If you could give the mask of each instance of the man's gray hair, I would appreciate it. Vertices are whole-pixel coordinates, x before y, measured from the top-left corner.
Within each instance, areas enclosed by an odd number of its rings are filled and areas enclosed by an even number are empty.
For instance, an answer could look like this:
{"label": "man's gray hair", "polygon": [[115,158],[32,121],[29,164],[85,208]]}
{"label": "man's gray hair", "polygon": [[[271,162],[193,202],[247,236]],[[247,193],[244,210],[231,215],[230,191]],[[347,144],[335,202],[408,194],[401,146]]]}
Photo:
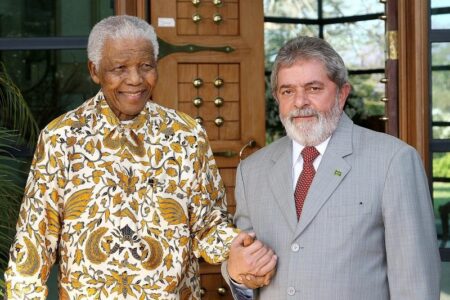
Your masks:
{"label": "man's gray hair", "polygon": [[278,73],[281,67],[291,67],[296,61],[306,59],[304,60],[314,59],[322,62],[326,69],[328,77],[336,84],[339,90],[348,80],[348,74],[344,63],[341,57],[327,42],[320,38],[303,36],[300,36],[289,41],[280,49],[273,65],[271,77],[271,87],[272,93],[276,98],[276,93],[278,82]]}
{"label": "man's gray hair", "polygon": [[152,26],[142,19],[133,16],[123,15],[111,16],[104,19],[97,23],[90,32],[87,49],[88,55],[88,59],[93,62],[96,67],[98,67],[102,58],[102,52],[105,40],[109,38],[114,39],[132,38],[130,39],[144,38],[151,42],[154,56],[156,61],[158,56],[159,48],[156,34]]}

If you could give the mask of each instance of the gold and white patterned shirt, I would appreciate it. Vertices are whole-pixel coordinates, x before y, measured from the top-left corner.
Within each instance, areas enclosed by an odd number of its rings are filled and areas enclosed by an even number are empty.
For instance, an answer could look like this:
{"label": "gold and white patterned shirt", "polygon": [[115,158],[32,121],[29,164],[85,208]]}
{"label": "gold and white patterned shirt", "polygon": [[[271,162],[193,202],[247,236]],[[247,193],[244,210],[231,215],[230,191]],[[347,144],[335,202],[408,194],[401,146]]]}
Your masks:
{"label": "gold and white patterned shirt", "polygon": [[59,262],[59,299],[200,299],[198,256],[211,263],[219,263],[227,259],[231,242],[237,234],[226,211],[224,187],[204,131],[194,120],[185,114],[149,102],[137,117],[129,121],[119,121],[100,93],[74,110],[54,120],[41,132],[25,191],[17,225],[17,234],[11,249],[9,266],[5,275],[8,299],[45,299],[47,292],[46,283],[50,269],[58,256]]}

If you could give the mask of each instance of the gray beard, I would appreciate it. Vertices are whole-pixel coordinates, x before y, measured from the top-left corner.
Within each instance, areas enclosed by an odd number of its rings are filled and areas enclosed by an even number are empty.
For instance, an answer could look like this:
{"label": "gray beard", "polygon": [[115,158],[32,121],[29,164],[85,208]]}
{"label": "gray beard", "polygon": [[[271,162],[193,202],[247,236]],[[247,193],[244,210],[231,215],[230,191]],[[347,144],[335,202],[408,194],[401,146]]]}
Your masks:
{"label": "gray beard", "polygon": [[[336,97],[335,105],[331,109],[330,111],[323,113],[318,112],[311,108],[298,109],[290,112],[285,118],[280,115],[281,121],[285,128],[287,135],[293,140],[304,146],[316,146],[325,141],[329,137],[330,137],[335,130],[337,126],[342,113],[341,109],[339,107],[338,97]],[[306,115],[311,115],[315,116],[315,120],[296,123],[293,122],[293,117],[304,116]]]}

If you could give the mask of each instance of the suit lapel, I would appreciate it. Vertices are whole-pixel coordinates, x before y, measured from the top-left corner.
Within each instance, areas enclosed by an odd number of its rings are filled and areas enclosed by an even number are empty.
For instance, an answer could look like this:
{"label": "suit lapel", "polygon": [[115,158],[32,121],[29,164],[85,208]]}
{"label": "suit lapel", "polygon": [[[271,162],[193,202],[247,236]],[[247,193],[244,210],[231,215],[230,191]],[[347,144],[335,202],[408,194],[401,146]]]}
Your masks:
{"label": "suit lapel", "polygon": [[352,131],[353,123],[344,113],[340,120],[337,128],[331,138],[307,195],[300,220],[295,231],[295,238],[302,233],[305,228],[309,225],[316,215],[345,177],[352,167],[343,158],[352,153]]}
{"label": "suit lapel", "polygon": [[269,179],[269,184],[276,201],[282,212],[285,219],[292,231],[294,231],[297,224],[297,220],[293,195],[292,184],[292,141],[286,137],[280,140],[280,145],[273,154],[271,158],[274,163],[271,169],[268,173]]}

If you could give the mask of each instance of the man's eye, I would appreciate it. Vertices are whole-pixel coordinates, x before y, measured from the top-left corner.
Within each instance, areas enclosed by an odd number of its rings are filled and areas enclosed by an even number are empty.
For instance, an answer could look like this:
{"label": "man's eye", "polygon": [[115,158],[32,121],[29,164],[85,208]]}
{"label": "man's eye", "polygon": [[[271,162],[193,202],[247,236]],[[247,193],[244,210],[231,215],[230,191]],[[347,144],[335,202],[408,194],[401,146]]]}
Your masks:
{"label": "man's eye", "polygon": [[143,69],[148,70],[152,70],[156,67],[152,64],[148,63],[144,64],[142,66]]}
{"label": "man's eye", "polygon": [[292,91],[290,90],[282,90],[281,93],[281,95],[288,95],[292,94]]}

